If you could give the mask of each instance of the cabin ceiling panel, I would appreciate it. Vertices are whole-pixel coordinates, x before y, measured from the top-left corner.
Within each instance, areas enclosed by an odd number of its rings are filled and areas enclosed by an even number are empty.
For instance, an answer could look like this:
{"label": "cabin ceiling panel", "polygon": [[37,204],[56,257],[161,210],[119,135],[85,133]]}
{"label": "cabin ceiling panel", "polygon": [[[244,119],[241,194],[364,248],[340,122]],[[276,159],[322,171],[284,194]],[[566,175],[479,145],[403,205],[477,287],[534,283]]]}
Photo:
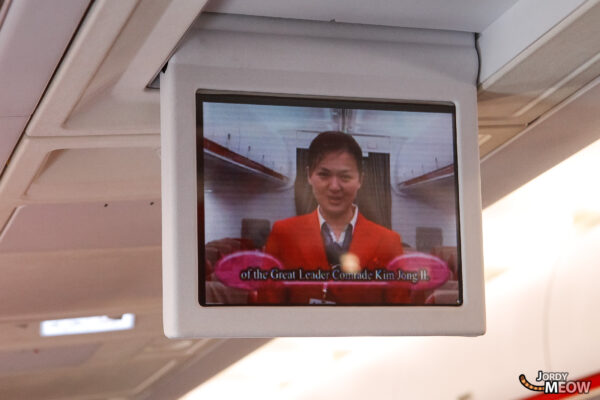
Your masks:
{"label": "cabin ceiling panel", "polygon": [[[4,363],[0,375],[0,398],[22,398],[53,399],[57,397],[55,390],[65,390],[65,386],[71,387],[74,377],[83,377],[114,368],[119,369],[123,366],[133,368],[142,364],[148,366],[143,381],[132,382],[127,388],[128,395],[136,393],[146,388],[162,377],[180,362],[184,361],[204,345],[206,341],[185,341],[187,351],[171,352],[148,352],[144,350],[163,337],[160,312],[153,311],[152,313],[142,312],[136,314],[136,326],[133,330],[91,334],[44,337],[39,337],[39,321],[15,322],[0,323],[0,360],[12,361]],[[31,381],[27,384],[21,381],[22,385],[32,386],[43,385],[47,393],[40,393],[33,397],[25,396],[26,391],[22,390],[17,397],[1,397],[10,386],[7,382],[20,381],[28,377]],[[104,393],[108,396],[118,390],[124,390],[118,387],[124,380],[118,380],[113,383],[107,381],[104,386],[94,391],[94,396]],[[65,393],[57,398],[87,398],[90,393]]]}
{"label": "cabin ceiling panel", "polygon": [[57,136],[159,133],[159,91],[146,89],[147,85],[166,61],[180,39],[202,9],[207,0],[185,0],[151,1],[124,0],[120,1],[95,1],[82,27],[70,48],[26,132],[29,136]]}
{"label": "cabin ceiling panel", "polygon": [[43,348],[11,350],[7,351],[0,351],[0,375],[16,374],[51,368],[74,367],[82,364],[89,360],[98,350],[102,346],[98,343],[91,343],[89,344],[84,344]]}
{"label": "cabin ceiling panel", "polygon": [[[214,341],[206,339],[186,340],[170,340],[165,338],[162,331],[160,311],[146,311],[137,313],[135,330],[80,335],[39,337],[39,321],[4,322],[0,324],[0,360],[4,361],[0,367],[0,386],[10,378],[19,379],[29,375],[33,380],[46,382],[46,376],[81,374],[118,365],[128,365],[133,367],[143,362],[160,367],[147,379],[126,394],[133,395],[149,388],[170,373],[183,370],[180,366],[189,364],[190,360],[196,362],[215,349]],[[52,395],[35,397],[41,399],[54,398],[53,391],[65,383],[58,380],[48,392]],[[114,386],[108,385],[104,387],[105,396],[109,396],[114,393]],[[86,395],[73,394],[72,398],[90,398]],[[101,396],[101,391],[94,395]]]}
{"label": "cabin ceiling panel", "polygon": [[598,0],[520,0],[481,32],[478,39],[481,55],[480,82],[486,81],[536,41],[541,38],[549,31],[572,13],[584,10]]}
{"label": "cabin ceiling panel", "polygon": [[[160,175],[157,175],[157,165],[160,161],[157,151],[160,146],[160,135],[113,135],[111,136],[67,137],[43,138],[23,137],[0,181],[0,204],[11,205],[18,205],[30,202],[63,202],[121,200],[155,198],[159,196]],[[123,177],[142,178],[140,182],[131,182],[123,184]],[[82,155],[90,156],[82,163],[74,164],[75,160],[81,160]],[[65,177],[55,176],[57,171],[64,171]],[[56,184],[54,192],[50,193],[49,184]],[[33,182],[32,193],[27,193]],[[114,165],[101,165],[113,161]],[[87,149],[81,152],[73,149]],[[44,198],[35,198],[36,194]],[[132,147],[136,150],[126,150]],[[114,178],[122,174],[120,178]]]}
{"label": "cabin ceiling panel", "polygon": [[0,31],[0,86],[3,94],[0,98],[0,116],[27,116],[31,115],[85,12],[90,2],[89,0],[54,0],[50,2],[31,0],[8,1],[8,9]]}
{"label": "cabin ceiling panel", "polygon": [[163,335],[154,339],[150,342],[139,352],[138,357],[155,356],[163,356],[167,355],[178,356],[189,355],[193,353],[209,341],[209,339],[170,339]]}
{"label": "cabin ceiling panel", "polygon": [[482,159],[508,141],[517,135],[525,129],[527,125],[517,125],[483,126],[479,125],[479,140],[480,156]]}
{"label": "cabin ceiling panel", "polygon": [[84,249],[140,247],[147,246],[161,246],[161,203],[156,200],[150,201],[110,202],[102,203],[50,204],[25,205],[18,208],[0,236],[0,253],[19,252],[52,251]]}
{"label": "cabin ceiling panel", "polygon": [[0,291],[2,298],[0,305],[0,320],[28,320],[38,318],[54,319],[64,317],[77,317],[87,315],[103,315],[107,313],[119,314],[150,309],[160,310],[162,300],[161,269],[161,247],[103,250],[24,253],[0,254],[0,268],[3,278],[0,282]]}
{"label": "cabin ceiling panel", "polygon": [[531,180],[600,138],[600,114],[597,109],[600,102],[600,76],[592,82],[555,108],[544,115],[513,138],[483,159],[481,165],[482,207],[487,207]]}
{"label": "cabin ceiling panel", "polygon": [[64,199],[75,198],[82,193],[95,198],[110,197],[110,193],[128,193],[139,197],[160,198],[160,184],[161,180],[160,163],[158,148],[144,147],[129,147],[125,148],[91,148],[54,150],[48,154],[34,181],[30,185],[25,194],[28,199]]}
{"label": "cabin ceiling panel", "polygon": [[[206,339],[184,340],[168,340],[163,336],[160,311],[147,311],[136,313],[136,326],[134,330],[82,335],[60,336],[43,338],[39,336],[39,321],[0,322],[0,359],[19,356],[26,359],[13,369],[10,364],[0,372],[0,386],[11,378],[20,379],[27,375],[38,384],[40,380],[48,383],[49,396],[39,395],[38,399],[55,399],[54,391],[65,383],[59,379],[53,385],[46,381],[46,376],[81,374],[107,368],[113,365],[128,365],[133,368],[140,363],[156,364],[157,368],[154,374],[133,389],[119,394],[123,396],[147,396],[157,385],[158,389],[171,382],[171,377],[188,374],[189,366],[203,365],[202,372],[194,371],[192,379],[185,379],[186,385],[176,384],[185,392],[202,380],[219,370],[224,363],[232,362],[228,358],[237,354],[235,359],[249,351],[248,346],[219,346],[227,341]],[[114,395],[115,389],[113,385],[106,385],[103,392],[98,392],[90,398]],[[72,347],[75,351],[82,348],[82,354],[64,357],[62,352]],[[72,399],[89,399],[88,394],[73,394]],[[29,360],[33,355],[41,354],[40,360]],[[94,349],[94,352],[84,352],[85,349]]]}
{"label": "cabin ceiling panel", "polygon": [[85,368],[58,369],[23,375],[0,377],[0,398],[7,399],[62,399],[97,396],[105,398],[109,397],[128,396],[146,388],[157,377],[168,371],[172,366],[172,362],[158,359],[124,363],[99,365]]}
{"label": "cabin ceiling panel", "polygon": [[195,355],[186,362],[183,368],[174,369],[166,378],[158,381],[147,390],[141,393],[136,399],[142,400],[154,400],[177,399],[183,396],[201,383],[206,381],[261,346],[270,341],[270,339],[213,339],[200,344]]}
{"label": "cabin ceiling panel", "polygon": [[478,100],[479,125],[507,125],[528,124],[554,107],[600,75],[600,1],[591,1],[566,18],[490,78],[481,83]]}
{"label": "cabin ceiling panel", "polygon": [[[136,355],[140,353],[147,344],[152,341],[152,337],[148,334],[142,335],[134,329],[133,333],[138,335],[123,336],[118,339],[111,339],[110,336],[115,332],[109,332],[104,334],[96,335],[96,339],[102,346],[89,359],[86,365],[100,365],[110,363],[123,363],[132,360]],[[153,331],[154,334],[161,334]],[[141,316],[136,315],[137,319]],[[143,314],[140,318],[144,318]]]}
{"label": "cabin ceiling panel", "polygon": [[42,95],[89,4],[89,0],[59,0],[51,2],[41,2],[33,0],[1,1],[0,20],[0,87],[2,91],[0,98],[0,174]]}

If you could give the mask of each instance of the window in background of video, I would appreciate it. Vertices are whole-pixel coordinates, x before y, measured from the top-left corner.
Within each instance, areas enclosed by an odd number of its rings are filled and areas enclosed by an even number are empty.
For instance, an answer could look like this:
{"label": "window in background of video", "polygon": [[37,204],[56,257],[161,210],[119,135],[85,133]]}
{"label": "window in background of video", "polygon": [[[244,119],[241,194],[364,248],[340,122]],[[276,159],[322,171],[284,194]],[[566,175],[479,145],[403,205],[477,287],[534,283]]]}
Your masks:
{"label": "window in background of video", "polygon": [[446,105],[415,105],[307,99],[197,94],[198,200],[200,303],[205,306],[368,305],[458,305],[462,302],[456,171],[454,107]]}

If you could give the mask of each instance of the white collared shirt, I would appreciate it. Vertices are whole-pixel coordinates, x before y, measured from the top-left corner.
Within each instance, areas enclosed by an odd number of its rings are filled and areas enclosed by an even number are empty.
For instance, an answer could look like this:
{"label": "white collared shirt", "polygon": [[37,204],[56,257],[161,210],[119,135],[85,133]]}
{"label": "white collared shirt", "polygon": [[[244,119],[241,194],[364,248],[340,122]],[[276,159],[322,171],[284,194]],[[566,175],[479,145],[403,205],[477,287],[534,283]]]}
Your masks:
{"label": "white collared shirt", "polygon": [[[331,237],[335,242],[341,246],[343,243],[345,238],[347,226],[342,231],[339,238],[336,238],[335,234],[329,225],[328,225]],[[354,203],[353,205],[354,209],[354,213],[352,218],[349,223],[352,228],[353,233],[356,223],[358,214],[358,208]],[[326,221],[322,215],[320,209],[320,205],[317,210],[318,212],[319,225],[321,229],[324,223],[326,225]]]}

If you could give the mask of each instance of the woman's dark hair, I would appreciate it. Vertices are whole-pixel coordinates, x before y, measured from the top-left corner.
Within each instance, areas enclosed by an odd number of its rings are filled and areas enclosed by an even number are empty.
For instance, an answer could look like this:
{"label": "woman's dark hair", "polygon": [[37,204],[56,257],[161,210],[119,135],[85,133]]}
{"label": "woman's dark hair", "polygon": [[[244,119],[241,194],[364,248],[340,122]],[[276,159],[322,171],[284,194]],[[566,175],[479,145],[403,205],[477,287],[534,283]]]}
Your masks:
{"label": "woman's dark hair", "polygon": [[311,174],[319,162],[322,161],[325,156],[330,153],[347,152],[355,159],[359,174],[362,174],[363,170],[362,159],[362,149],[353,137],[349,134],[337,131],[327,131],[319,134],[314,138],[309,147],[308,152],[308,162],[309,174]]}

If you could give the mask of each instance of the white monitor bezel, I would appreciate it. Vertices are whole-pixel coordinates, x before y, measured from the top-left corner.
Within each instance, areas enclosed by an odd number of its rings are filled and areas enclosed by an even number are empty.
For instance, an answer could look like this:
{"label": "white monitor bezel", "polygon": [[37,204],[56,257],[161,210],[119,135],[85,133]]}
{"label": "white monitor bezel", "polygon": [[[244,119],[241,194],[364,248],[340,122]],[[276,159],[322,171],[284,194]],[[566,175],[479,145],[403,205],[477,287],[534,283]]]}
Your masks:
{"label": "white monitor bezel", "polygon": [[[170,61],[166,72],[161,74],[161,140],[163,212],[163,314],[165,332],[168,337],[363,336],[378,335],[479,335],[485,332],[485,317],[481,228],[481,210],[476,109],[476,78],[477,60],[472,38],[462,33],[323,24],[300,21],[289,22],[260,18],[214,17],[201,18],[186,41]],[[461,306],[358,306],[332,307],[286,306],[202,307],[198,300],[198,270],[196,160],[196,94],[198,90],[226,93],[410,103],[453,103],[456,109],[456,130],[459,191],[463,302]],[[297,58],[298,52],[309,53],[314,57]],[[331,53],[332,46],[340,50]],[[367,52],[365,44],[372,46]]]}

